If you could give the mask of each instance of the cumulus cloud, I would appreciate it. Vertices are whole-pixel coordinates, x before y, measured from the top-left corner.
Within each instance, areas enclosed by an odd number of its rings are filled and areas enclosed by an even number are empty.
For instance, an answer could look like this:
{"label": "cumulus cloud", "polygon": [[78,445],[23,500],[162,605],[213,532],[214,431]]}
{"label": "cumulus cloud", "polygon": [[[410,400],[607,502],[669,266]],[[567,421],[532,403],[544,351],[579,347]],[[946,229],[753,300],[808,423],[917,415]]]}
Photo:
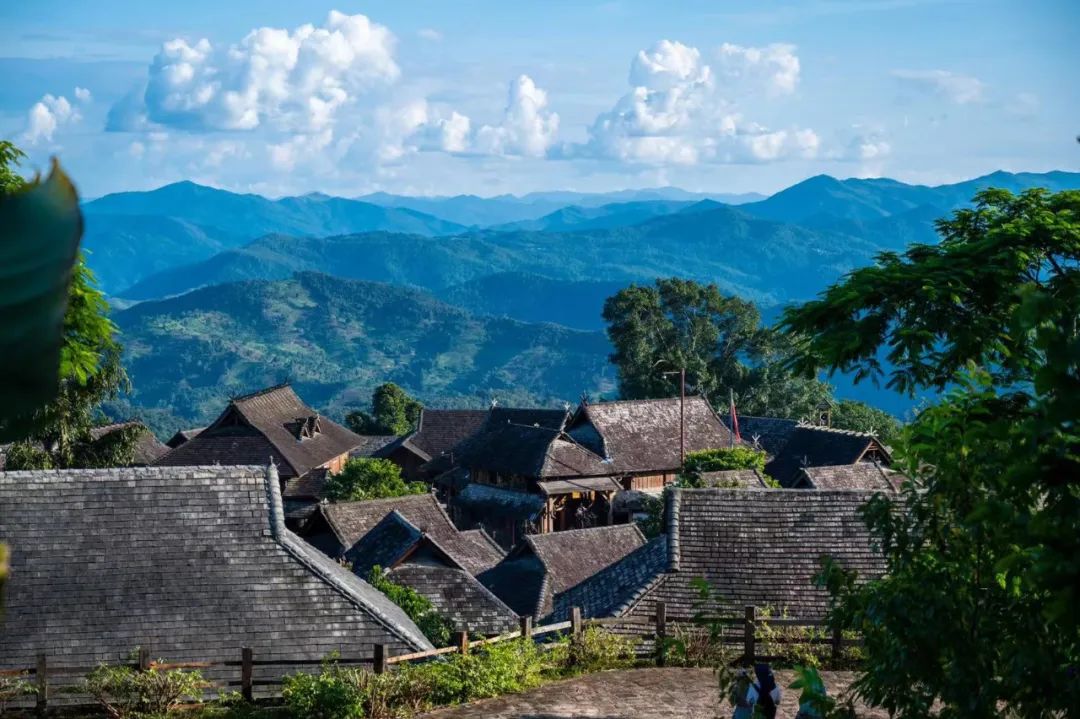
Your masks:
{"label": "cumulus cloud", "polygon": [[599,115],[589,129],[588,143],[567,149],[569,154],[584,154],[635,163],[689,165],[705,162],[769,162],[792,157],[815,157],[821,144],[814,130],[798,127],[775,129],[747,120],[732,96],[718,86],[728,89],[733,78],[754,84],[767,95],[793,91],[798,79],[799,67],[792,45],[773,45],[763,48],[747,48],[726,44],[718,51],[720,77],[703,60],[700,50],[675,41],[661,40],[650,49],[639,51],[632,61],[629,76],[631,90],[620,98],[611,110]]}
{"label": "cumulus cloud", "polygon": [[28,112],[26,129],[22,136],[23,141],[31,145],[53,141],[55,135],[60,128],[77,123],[81,120],[79,105],[83,105],[91,100],[90,92],[77,86],[73,92],[78,104],[73,104],[64,96],[44,95],[41,100],[34,104]]}
{"label": "cumulus cloud", "polygon": [[538,87],[528,75],[521,75],[510,84],[508,103],[501,123],[497,125],[484,125],[477,131],[475,141],[477,151],[482,153],[509,156],[543,157],[553,143],[559,127],[559,115],[548,109],[547,93]]}
{"label": "cumulus cloud", "polygon": [[432,28],[423,28],[417,31],[417,35],[421,38],[430,41],[436,42],[442,40],[443,36],[441,32]]}
{"label": "cumulus cloud", "polygon": [[894,70],[892,76],[911,87],[939,95],[958,105],[964,105],[983,101],[986,84],[977,78],[940,69],[923,71],[909,70]]}
{"label": "cumulus cloud", "polygon": [[800,63],[795,51],[795,46],[790,44],[777,43],[762,47],[745,47],[728,43],[723,43],[717,53],[718,72],[728,80],[747,81],[757,85],[764,85],[770,93],[780,95],[794,93],[800,76]]}
{"label": "cumulus cloud", "polygon": [[285,131],[319,133],[332,126],[340,109],[366,91],[396,81],[401,72],[394,59],[395,38],[389,30],[361,15],[348,15],[332,10],[322,27],[305,24],[292,31],[266,27],[253,30],[238,43],[218,48],[205,39],[192,43],[180,38],[165,42],[149,67],[145,89],[128,96],[110,110],[108,130],[142,129],[146,123],[197,131],[248,130],[266,126]]}

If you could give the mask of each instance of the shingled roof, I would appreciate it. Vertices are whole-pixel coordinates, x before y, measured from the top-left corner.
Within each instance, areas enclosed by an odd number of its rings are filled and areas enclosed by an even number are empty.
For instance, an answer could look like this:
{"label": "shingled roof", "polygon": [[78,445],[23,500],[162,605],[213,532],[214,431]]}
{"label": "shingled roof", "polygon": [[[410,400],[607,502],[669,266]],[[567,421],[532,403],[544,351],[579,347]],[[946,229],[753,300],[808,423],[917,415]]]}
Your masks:
{"label": "shingled roof", "polygon": [[817,467],[807,467],[800,470],[801,481],[796,485],[821,490],[865,490],[887,492],[897,492],[905,477],[900,473],[871,462],[860,462],[855,464]]}
{"label": "shingled roof", "polygon": [[872,449],[887,462],[890,454],[874,436],[869,434],[820,426],[799,425],[793,431],[788,441],[778,455],[766,465],[766,472],[785,487],[794,487],[799,480],[800,470],[804,467],[832,466],[857,463]]}
{"label": "shingled roof", "polygon": [[346,428],[323,417],[302,402],[289,385],[280,385],[233,399],[215,422],[192,439],[164,455],[156,464],[166,466],[173,466],[265,464],[272,456],[283,478],[300,476],[361,445],[364,439]]}
{"label": "shingled roof", "polygon": [[421,532],[432,537],[465,569],[475,575],[497,564],[505,554],[482,530],[459,531],[435,497],[428,493],[401,497],[354,502],[327,503],[320,506],[320,512],[338,541],[338,553],[344,553],[354,546],[392,512],[396,512]]}
{"label": "shingled roof", "polygon": [[440,615],[449,620],[454,631],[465,631],[489,635],[512,631],[517,627],[518,615],[466,571],[437,563],[407,562],[388,572],[388,578],[394,582],[411,588],[430,600]]}
{"label": "shingled roof", "polygon": [[798,420],[766,417],[744,416],[738,416],[740,435],[744,441],[763,450],[771,456],[776,456],[784,447],[798,424]]}
{"label": "shingled roof", "polygon": [[150,465],[169,451],[169,447],[159,441],[155,435],[141,422],[133,421],[128,422],[116,423],[94,427],[90,429],[91,440],[98,441],[117,431],[131,428],[135,428],[139,430],[134,449],[131,466],[145,466]]}
{"label": "shingled roof", "polygon": [[347,656],[370,656],[375,643],[387,644],[399,651],[416,651],[430,646],[413,622],[382,594],[312,548],[285,528],[278,477],[273,469],[234,467],[164,467],[0,473],[0,534],[13,548],[3,630],[0,634],[0,669],[32,666],[38,653],[63,658],[62,664],[80,666],[123,660],[136,646],[148,647],[154,655],[177,661],[234,661],[241,647],[251,647],[258,659],[319,659],[334,649]]}
{"label": "shingled roof", "polygon": [[349,451],[350,457],[369,457],[373,456],[384,447],[398,439],[395,435],[359,435],[361,444]]}
{"label": "shingled roof", "polygon": [[[583,403],[565,430],[574,440],[606,460],[606,474],[626,472],[673,471],[680,467],[681,400],[676,398]],[[729,446],[732,438],[730,433],[704,397],[687,397],[685,401],[685,447],[687,452]]]}
{"label": "shingled roof", "polygon": [[570,611],[573,606],[581,607],[583,617],[600,617],[621,616],[664,575],[668,565],[667,535],[660,535],[625,556],[621,559],[554,597],[553,610],[549,618],[552,623],[570,620]]}
{"label": "shingled roof", "polygon": [[701,486],[707,488],[731,488],[754,489],[764,489],[770,487],[761,473],[754,469],[744,469],[740,470],[723,470],[702,472],[700,476]]}
{"label": "shingled roof", "polygon": [[644,537],[635,524],[627,524],[565,531],[527,536],[503,562],[477,578],[518,613],[540,617],[551,611],[554,596],[578,584],[631,553],[645,543]]}
{"label": "shingled roof", "polygon": [[558,430],[545,427],[507,423],[487,428],[459,447],[458,461],[462,465],[494,472],[546,479],[550,478],[584,476],[603,476],[612,472],[601,456],[580,444]]}
{"label": "shingled roof", "polygon": [[165,442],[166,446],[174,449],[194,438],[206,428],[204,427],[196,427],[198,428],[185,429],[179,430]]}
{"label": "shingled roof", "polygon": [[699,593],[692,580],[702,578],[712,587],[721,610],[736,611],[745,605],[768,606],[777,614],[786,612],[795,617],[821,617],[828,607],[828,591],[815,585],[814,578],[821,568],[820,559],[827,555],[849,570],[856,570],[861,577],[879,576],[884,570],[883,558],[872,548],[870,536],[858,510],[875,493],[863,491],[835,491],[767,490],[751,492],[737,489],[675,489],[669,494],[667,507],[668,525],[668,554],[667,573],[644,590],[625,612],[651,614],[657,601],[665,601],[670,617],[687,618],[693,616]]}

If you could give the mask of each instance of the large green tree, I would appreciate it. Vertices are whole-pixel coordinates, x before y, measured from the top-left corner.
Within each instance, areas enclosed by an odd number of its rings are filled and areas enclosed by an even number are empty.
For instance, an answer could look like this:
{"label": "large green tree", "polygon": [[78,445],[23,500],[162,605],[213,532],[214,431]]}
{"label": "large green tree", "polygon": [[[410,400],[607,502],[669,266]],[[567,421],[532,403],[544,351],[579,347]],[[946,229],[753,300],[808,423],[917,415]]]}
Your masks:
{"label": "large green tree", "polygon": [[[113,466],[129,462],[140,430],[123,430],[96,441],[90,436],[93,426],[105,420],[99,409],[102,402],[115,396],[127,386],[127,377],[121,362],[121,347],[116,338],[116,328],[108,318],[109,306],[83,259],[79,258],[70,277],[63,317],[57,392],[53,400],[31,411],[2,419],[0,429],[16,433],[21,439],[13,444],[6,453],[6,469],[19,469]],[[24,155],[7,141],[0,145],[0,191],[11,193],[22,190],[26,184],[13,168]]]}
{"label": "large green tree", "polygon": [[[830,564],[822,575],[835,598],[833,622],[864,635],[865,670],[854,686],[865,699],[899,717],[927,717],[937,702],[942,717],[997,717],[1003,707],[1021,717],[1067,716],[1080,708],[1080,424],[1080,192],[1029,191],[1017,196],[998,189],[977,194],[974,206],[937,223],[942,242],[879,256],[876,265],[855,271],[814,301],[786,313],[783,325],[806,341],[791,366],[809,375],[821,368],[849,370],[908,392],[926,388],[950,388],[940,403],[921,412],[905,432],[900,454],[903,468],[912,479],[896,502],[880,498],[869,502],[863,514],[887,561],[885,577],[866,583]],[[882,349],[890,362],[888,369],[878,360]]]}
{"label": "large green tree", "polygon": [[414,430],[417,426],[423,405],[410,396],[396,384],[389,382],[378,386],[372,394],[372,412],[357,411],[351,412],[346,416],[346,423],[354,432],[367,435],[404,435]]}
{"label": "large green tree", "polygon": [[342,471],[328,478],[324,490],[324,496],[331,501],[357,501],[422,494],[428,491],[427,485],[421,482],[406,482],[403,478],[398,465],[387,459],[363,457],[348,460]]}

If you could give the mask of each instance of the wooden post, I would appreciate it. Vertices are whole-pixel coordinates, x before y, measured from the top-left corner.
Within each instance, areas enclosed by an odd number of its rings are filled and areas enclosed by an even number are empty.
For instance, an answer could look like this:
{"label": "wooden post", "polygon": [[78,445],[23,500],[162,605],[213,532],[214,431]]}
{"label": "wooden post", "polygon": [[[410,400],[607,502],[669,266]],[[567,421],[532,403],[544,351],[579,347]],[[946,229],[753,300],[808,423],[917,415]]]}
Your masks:
{"label": "wooden post", "polygon": [[242,648],[241,667],[241,691],[243,699],[248,702],[253,702],[253,650],[248,647]]}
{"label": "wooden post", "polygon": [[379,674],[385,673],[387,665],[386,660],[387,656],[386,649],[386,645],[382,644],[375,644],[373,648],[373,667],[374,673]]}
{"label": "wooden post", "polygon": [[37,657],[35,673],[36,685],[36,713],[43,718],[46,714],[48,706],[48,676],[46,654],[39,654]]}
{"label": "wooden post", "polygon": [[520,619],[520,630],[521,638],[526,639],[531,639],[532,635],[532,616],[522,616]]}
{"label": "wooden post", "polygon": [[755,606],[746,604],[744,618],[744,663],[753,665],[756,651],[755,640]]}
{"label": "wooden post", "polygon": [[464,655],[468,655],[470,646],[469,636],[467,631],[461,631],[457,633],[457,644],[460,654]]}
{"label": "wooden post", "polygon": [[140,646],[138,654],[138,669],[141,671],[149,671],[151,664],[149,648]]}
{"label": "wooden post", "polygon": [[581,608],[576,606],[571,608],[571,626],[572,636],[575,640],[580,639],[583,632]]}
{"label": "wooden post", "polygon": [[832,636],[831,659],[832,669],[838,669],[841,661],[842,653],[842,631],[839,626],[833,628]]}
{"label": "wooden post", "polygon": [[666,603],[662,601],[656,602],[656,621],[655,628],[657,651],[657,665],[661,667],[665,666],[666,662]]}

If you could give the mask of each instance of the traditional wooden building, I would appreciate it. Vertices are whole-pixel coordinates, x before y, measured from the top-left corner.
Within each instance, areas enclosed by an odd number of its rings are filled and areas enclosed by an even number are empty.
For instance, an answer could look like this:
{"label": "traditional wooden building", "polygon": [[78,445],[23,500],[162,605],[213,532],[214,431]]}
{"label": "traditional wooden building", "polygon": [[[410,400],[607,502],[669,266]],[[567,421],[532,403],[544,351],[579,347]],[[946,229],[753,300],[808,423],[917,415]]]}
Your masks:
{"label": "traditional wooden building", "polygon": [[623,490],[658,492],[676,479],[685,452],[733,445],[735,440],[704,398],[666,399],[584,403],[561,425],[521,424],[512,420],[487,422],[481,431],[455,448],[463,486],[451,502],[464,522],[481,522],[503,545],[512,545],[525,533],[544,533],[611,524],[616,522],[614,497]]}
{"label": "traditional wooden building", "polygon": [[324,417],[301,401],[289,385],[283,384],[232,399],[215,421],[188,441],[171,450],[154,463],[159,466],[241,465],[264,464],[272,460],[278,466],[288,519],[294,527],[309,516],[320,498],[327,477],[341,470],[353,450],[363,444],[363,438],[344,427]]}
{"label": "traditional wooden building", "polygon": [[797,487],[804,484],[804,468],[852,465],[863,463],[888,467],[891,463],[891,456],[887,448],[874,436],[870,434],[813,425],[797,425],[773,459],[766,464],[765,471],[784,487]]}
{"label": "traditional wooden building", "polygon": [[415,431],[397,438],[375,451],[374,456],[391,460],[401,468],[402,474],[408,481],[430,481],[433,475],[422,467],[433,460],[451,452],[455,446],[473,434],[481,427],[488,415],[488,410],[463,410],[422,408]]}
{"label": "traditional wooden building", "polygon": [[130,466],[148,466],[153,464],[169,451],[169,447],[157,439],[153,432],[140,422],[130,421],[94,427],[90,431],[91,439],[96,442],[106,439],[115,432],[130,429],[134,429],[138,433]]}

